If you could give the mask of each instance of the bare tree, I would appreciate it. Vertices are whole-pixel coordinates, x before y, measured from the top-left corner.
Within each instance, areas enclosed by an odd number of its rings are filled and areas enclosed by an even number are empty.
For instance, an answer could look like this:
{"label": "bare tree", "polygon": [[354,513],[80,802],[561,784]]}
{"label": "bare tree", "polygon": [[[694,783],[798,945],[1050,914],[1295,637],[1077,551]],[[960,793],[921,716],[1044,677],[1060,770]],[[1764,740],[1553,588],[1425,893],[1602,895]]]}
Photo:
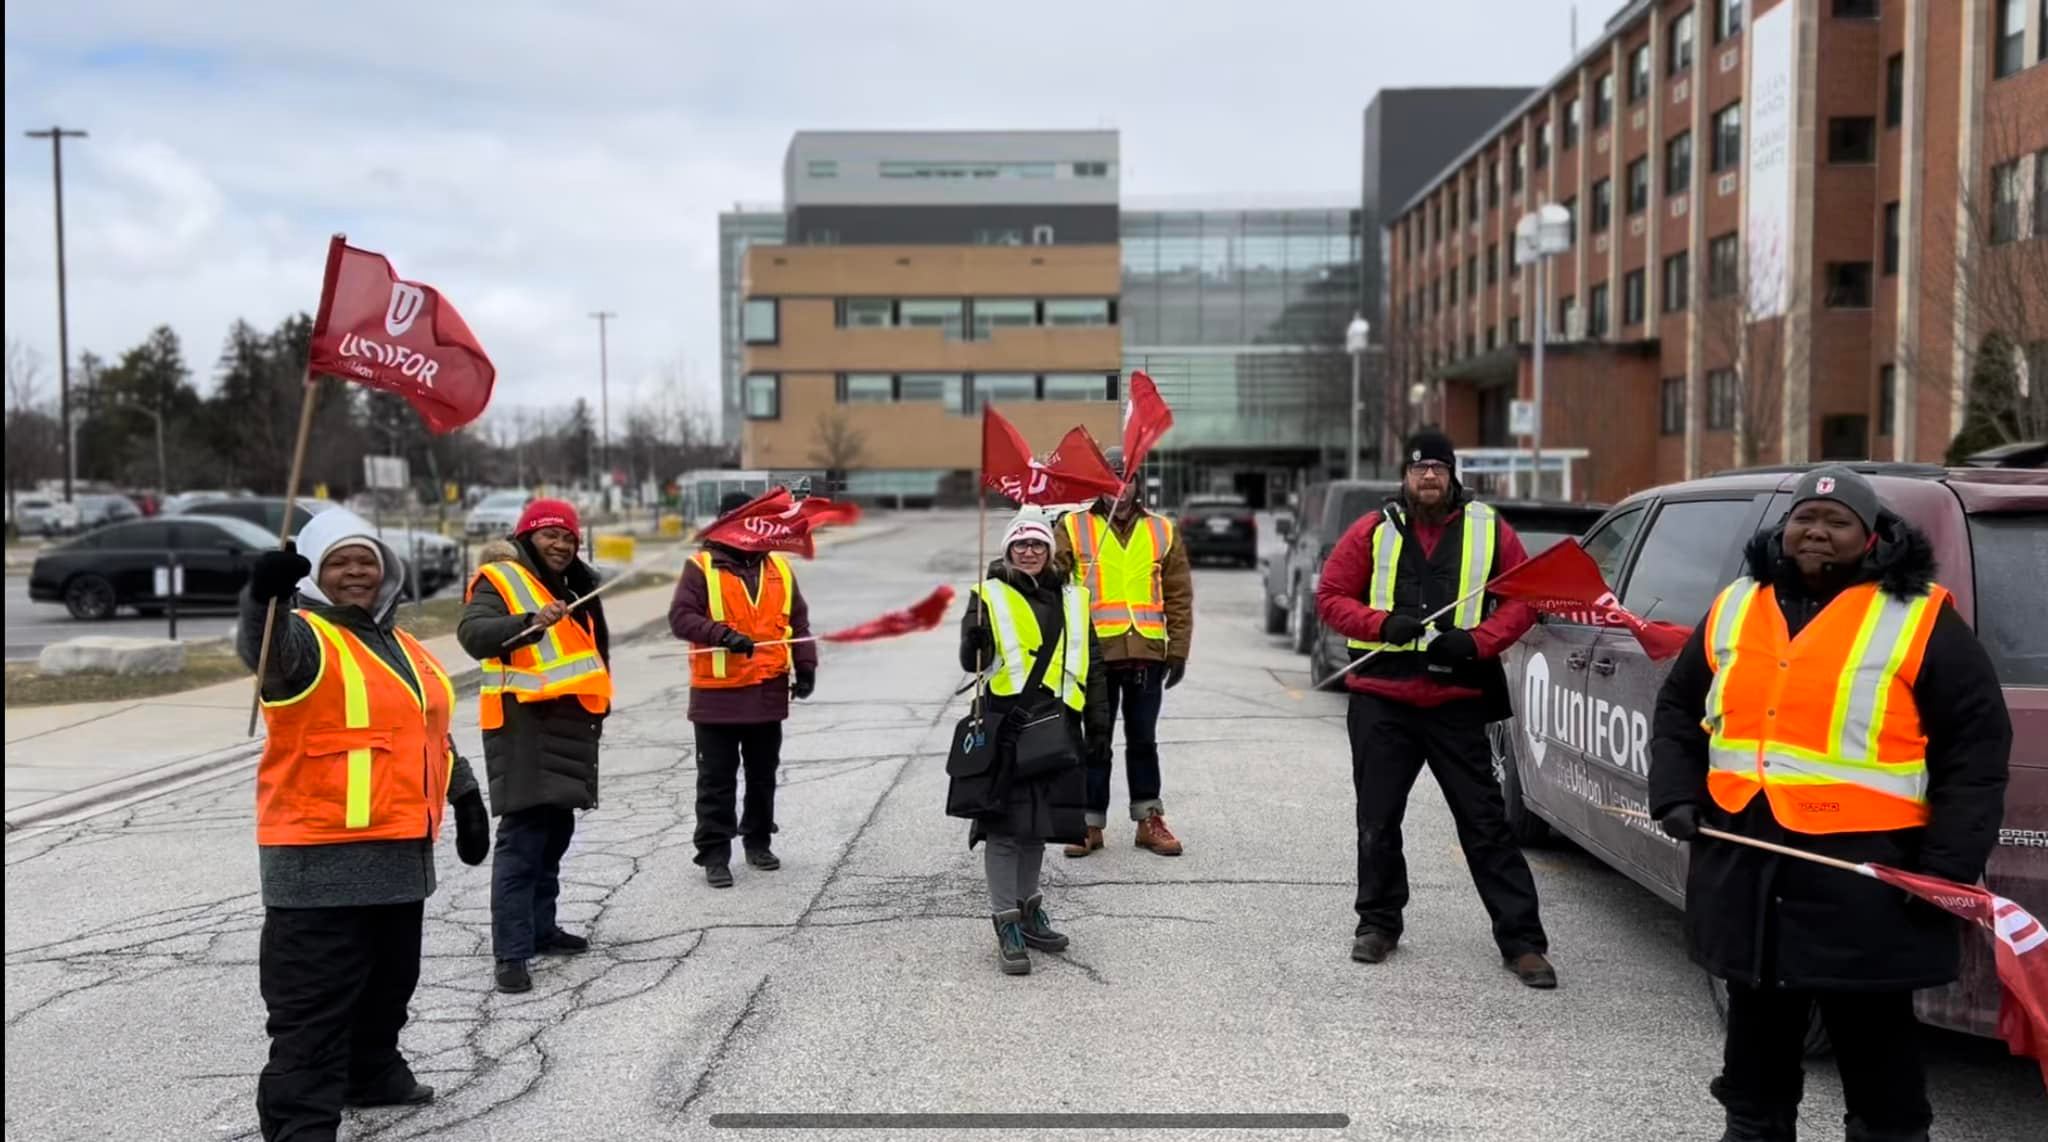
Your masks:
{"label": "bare tree", "polygon": [[811,461],[827,470],[831,479],[836,482],[843,472],[860,462],[865,450],[865,434],[856,429],[844,412],[836,410],[820,414],[817,419],[813,441],[815,446],[810,454]]}
{"label": "bare tree", "polygon": [[40,357],[34,350],[16,340],[8,340],[5,351],[5,487],[10,501],[23,487],[32,487],[37,480],[60,473],[62,460],[57,422],[45,407]]}
{"label": "bare tree", "polygon": [[[1789,378],[1809,366],[1811,338],[1794,327],[1807,291],[1795,281],[1765,281],[1748,256],[1738,256],[1729,263],[1714,265],[1711,254],[1702,276],[1705,294],[1699,313],[1704,368],[1700,395],[1702,424],[1708,430],[1733,429],[1735,467],[1753,467],[1782,454],[1785,443],[1785,399]],[[1782,266],[1783,258],[1768,252],[1761,261]]]}

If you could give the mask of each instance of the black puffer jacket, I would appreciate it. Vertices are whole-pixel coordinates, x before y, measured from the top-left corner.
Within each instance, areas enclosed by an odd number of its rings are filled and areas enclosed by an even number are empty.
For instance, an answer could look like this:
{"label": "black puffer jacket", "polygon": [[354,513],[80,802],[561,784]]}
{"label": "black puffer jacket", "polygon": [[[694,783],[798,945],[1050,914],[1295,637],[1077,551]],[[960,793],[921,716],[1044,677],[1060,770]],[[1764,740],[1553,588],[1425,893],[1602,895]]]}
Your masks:
{"label": "black puffer jacket", "polygon": [[[1951,606],[1937,616],[1912,693],[1928,740],[1929,824],[1919,829],[1814,835],[1784,830],[1761,795],[1731,817],[1707,795],[1708,735],[1700,725],[1713,675],[1704,655],[1705,622],[1681,652],[1659,695],[1655,716],[1649,795],[1656,815],[1684,801],[1698,804],[1704,825],[1853,862],[1874,862],[1969,883],[1981,877],[2001,820],[2012,729],[1994,668],[1968,625]],[[1838,990],[1910,990],[1950,983],[1958,974],[1959,925],[1950,915],[1869,878],[1704,837],[1692,843],[1687,888],[1687,927],[1692,957],[1715,976],[1747,984]],[[1904,598],[1927,589],[1937,570],[1926,536],[1887,512],[1878,522],[1879,544],[1841,585],[1878,581],[1885,591]],[[1782,529],[1753,539],[1747,551],[1749,574],[1772,587],[1790,632],[1796,636],[1841,590],[1811,593],[1782,551]]]}
{"label": "black puffer jacket", "polygon": [[[572,696],[532,703],[505,700],[503,726],[483,732],[490,807],[494,816],[544,806],[577,809],[593,808],[598,804],[599,747],[605,715],[589,713],[577,697]],[[456,633],[463,650],[478,661],[497,657],[545,636],[537,633],[507,649],[504,644],[529,626],[534,615],[512,613],[491,581],[479,572]],[[560,577],[547,573],[528,540],[516,540],[521,564],[534,573],[562,602],[589,591],[599,584],[595,571],[579,559]],[[608,667],[610,639],[600,599],[595,599],[562,621],[588,624]]]}
{"label": "black puffer jacket", "polygon": [[[973,820],[969,835],[970,847],[991,833],[1050,842],[1077,843],[1085,838],[1086,772],[1077,760],[1083,756],[1082,714],[1060,705],[1041,686],[1036,695],[986,696],[987,712],[996,729],[998,748],[1004,758],[987,777],[955,780],[1002,780],[1013,735],[1027,704],[1063,709],[1073,734],[1076,765],[1043,779],[1009,782],[1003,813]],[[1000,579],[1024,595],[1042,632],[1057,631],[1063,622],[1061,589],[1071,578],[1071,571],[1050,567],[1034,579],[998,561],[990,566],[988,576]],[[961,628],[959,658],[962,669],[974,673],[989,664],[977,650],[977,629],[987,624],[979,597],[971,594]],[[1090,624],[1088,631],[1090,661],[1087,703],[1106,702],[1107,693],[1101,648]]]}

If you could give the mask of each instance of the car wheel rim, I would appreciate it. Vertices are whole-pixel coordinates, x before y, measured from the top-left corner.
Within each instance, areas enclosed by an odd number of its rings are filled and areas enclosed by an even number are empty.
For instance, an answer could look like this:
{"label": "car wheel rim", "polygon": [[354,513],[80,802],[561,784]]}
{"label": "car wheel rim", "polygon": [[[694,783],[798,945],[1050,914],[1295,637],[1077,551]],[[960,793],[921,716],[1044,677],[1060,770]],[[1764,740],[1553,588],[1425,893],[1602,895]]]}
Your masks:
{"label": "car wheel rim", "polygon": [[102,583],[93,582],[74,585],[72,589],[72,595],[77,601],[77,609],[95,618],[105,618],[112,612],[111,588]]}

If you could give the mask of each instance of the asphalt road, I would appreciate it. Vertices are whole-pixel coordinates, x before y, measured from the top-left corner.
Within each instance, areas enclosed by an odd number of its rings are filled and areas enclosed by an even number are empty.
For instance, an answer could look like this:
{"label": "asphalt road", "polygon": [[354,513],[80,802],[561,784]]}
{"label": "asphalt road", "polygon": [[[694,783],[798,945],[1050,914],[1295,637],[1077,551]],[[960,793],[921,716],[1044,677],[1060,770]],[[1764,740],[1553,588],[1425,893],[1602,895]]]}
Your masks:
{"label": "asphalt road", "polygon": [[[5,576],[5,636],[7,661],[33,660],[48,643],[91,635],[161,638],[168,634],[168,622],[164,616],[145,618],[124,607],[113,619],[103,622],[88,622],[72,619],[62,604],[30,602],[26,574]],[[228,634],[236,621],[232,609],[217,608],[195,612],[180,610],[178,634],[182,640],[220,638]]]}
{"label": "asphalt road", "polygon": [[[1583,1140],[1709,1139],[1721,1129],[1708,1089],[1721,1044],[1705,981],[1682,955],[1678,915],[1619,875],[1569,848],[1531,851],[1563,987],[1534,993],[1502,972],[1440,798],[1425,777],[1406,818],[1413,897],[1402,950],[1383,966],[1349,961],[1354,844],[1342,697],[1302,692],[1304,663],[1255,630],[1259,592],[1251,572],[1201,570],[1194,663],[1162,721],[1168,816],[1189,850],[1174,860],[1133,850],[1119,776],[1108,849],[1082,862],[1047,855],[1048,905],[1074,945],[1019,979],[997,973],[978,853],[965,848],[966,824],[942,816],[945,742],[961,711],[952,630],[825,649],[817,693],[788,723],[779,801],[781,872],[735,868],[736,889],[710,890],[690,861],[694,776],[681,663],[664,634],[619,646],[618,709],[606,731],[602,806],[583,815],[565,867],[563,921],[598,944],[588,956],[538,961],[535,991],[515,998],[491,991],[487,869],[459,865],[444,835],[441,889],[429,903],[424,970],[403,1043],[418,1073],[442,1092],[432,1107],[353,1115],[347,1138],[959,1138],[960,1131],[727,1130],[711,1116],[741,1113],[1175,1113],[1343,1115],[1345,1128],[1128,1132],[1146,1138]],[[254,1138],[253,1081],[266,1056],[255,964],[261,918],[246,769],[74,825],[11,833],[6,844],[6,1134],[8,1138]],[[889,538],[831,550],[801,573],[820,629],[850,623],[974,575],[972,517],[930,516]],[[2040,1074],[1995,1044],[1930,1032],[1930,1064],[1941,1139],[2040,1138]],[[1843,1103],[1831,1064],[1812,1064],[1803,1118],[1810,1137],[1839,1137]],[[1111,1133],[1051,1129],[972,1137],[1101,1138]],[[478,757],[473,705],[456,739]]]}

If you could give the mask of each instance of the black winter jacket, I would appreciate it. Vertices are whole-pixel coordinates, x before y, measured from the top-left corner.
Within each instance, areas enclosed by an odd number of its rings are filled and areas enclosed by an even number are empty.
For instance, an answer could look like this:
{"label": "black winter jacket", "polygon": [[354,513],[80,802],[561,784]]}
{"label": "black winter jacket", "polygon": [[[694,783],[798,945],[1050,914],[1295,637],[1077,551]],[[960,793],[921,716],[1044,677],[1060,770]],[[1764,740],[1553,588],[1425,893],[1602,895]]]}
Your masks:
{"label": "black winter jacket", "polygon": [[[1928,740],[1929,823],[1918,829],[1814,835],[1784,830],[1761,794],[1732,816],[1707,795],[1708,736],[1701,723],[1713,674],[1704,656],[1704,621],[1677,659],[1656,701],[1649,791],[1654,815],[1687,801],[1699,805],[1701,824],[1853,862],[1875,862],[1972,884],[1981,877],[2001,820],[2012,729],[1994,667],[1970,628],[1952,606],[1941,609],[1911,691]],[[1958,973],[1960,925],[1948,914],[1873,879],[1704,837],[1690,844],[1686,921],[1692,957],[1715,976],[1746,984],[1834,990],[1910,990],[1950,983]],[[1879,545],[1845,579],[1843,586],[1875,581],[1894,596],[1913,596],[1935,581],[1933,549],[1924,535],[1888,511],[1878,518]],[[1789,630],[1795,637],[1840,591],[1810,593],[1782,549],[1782,529],[1755,537],[1747,551],[1749,574],[1773,588]]]}

